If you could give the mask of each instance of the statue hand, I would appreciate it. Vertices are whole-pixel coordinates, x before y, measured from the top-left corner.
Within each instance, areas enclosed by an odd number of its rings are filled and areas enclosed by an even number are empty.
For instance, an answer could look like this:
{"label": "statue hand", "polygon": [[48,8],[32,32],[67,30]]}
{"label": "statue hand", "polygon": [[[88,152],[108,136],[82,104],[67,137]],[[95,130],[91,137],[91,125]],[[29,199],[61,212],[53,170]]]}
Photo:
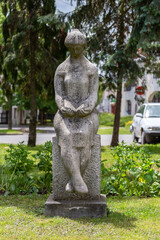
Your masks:
{"label": "statue hand", "polygon": [[77,114],[78,113],[80,116],[86,116],[90,114],[91,112],[90,108],[85,108],[78,110]]}
{"label": "statue hand", "polygon": [[62,114],[68,116],[73,116],[74,115],[74,111],[72,109],[63,107],[61,109]]}

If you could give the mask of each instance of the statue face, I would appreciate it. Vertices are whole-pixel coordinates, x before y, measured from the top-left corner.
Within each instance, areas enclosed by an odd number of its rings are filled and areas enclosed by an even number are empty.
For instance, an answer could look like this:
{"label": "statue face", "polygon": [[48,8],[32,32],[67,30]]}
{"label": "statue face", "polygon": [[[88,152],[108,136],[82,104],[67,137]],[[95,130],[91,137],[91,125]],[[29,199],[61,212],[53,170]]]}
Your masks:
{"label": "statue face", "polygon": [[84,46],[76,44],[72,45],[71,44],[68,48],[70,52],[70,55],[75,58],[79,57],[82,53],[84,50]]}

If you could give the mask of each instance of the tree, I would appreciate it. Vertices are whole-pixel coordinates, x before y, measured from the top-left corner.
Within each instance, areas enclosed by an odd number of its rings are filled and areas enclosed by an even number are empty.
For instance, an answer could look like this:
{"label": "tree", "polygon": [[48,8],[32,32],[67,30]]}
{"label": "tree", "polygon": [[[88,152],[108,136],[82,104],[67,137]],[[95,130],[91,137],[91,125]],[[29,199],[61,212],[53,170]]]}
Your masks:
{"label": "tree", "polygon": [[[5,103],[5,99],[4,96],[6,96],[8,101],[6,105],[6,109],[8,106],[8,111],[9,115],[8,120],[8,129],[12,129],[12,92],[13,92],[12,90],[14,86],[13,85],[13,81],[12,77],[16,75],[16,70],[12,68],[9,75],[7,72],[7,68],[5,67],[3,67],[3,63],[4,55],[8,55],[6,54],[11,51],[11,46],[4,41],[3,43],[3,35],[1,30],[0,35],[0,64],[0,72],[4,74],[3,75],[1,78],[0,86],[2,90],[1,96],[2,96],[1,100],[3,100],[2,104]],[[0,26],[2,30],[3,20],[4,22],[4,16],[1,9],[0,10]],[[9,67],[11,66],[6,66]]]}
{"label": "tree", "polygon": [[[81,1],[81,5],[70,18],[74,21],[75,27],[81,28],[85,28],[88,38],[88,52],[93,61],[97,63],[98,66],[101,71],[103,77],[103,81],[102,83],[105,88],[107,87],[113,89],[117,92],[116,101],[116,108],[114,122],[114,126],[112,140],[111,145],[115,147],[118,143],[119,130],[120,118],[121,107],[122,89],[122,85],[123,81],[131,82],[132,81],[136,81],[138,75],[140,75],[140,70],[136,62],[133,57],[129,54],[129,50],[125,48],[133,25],[134,19],[134,10],[130,4],[130,0],[106,0],[108,1],[100,0],[96,1],[92,0],[88,0],[84,6],[84,1]],[[87,33],[90,29],[89,35]]]}
{"label": "tree", "polygon": [[[7,97],[8,103],[8,129],[12,129],[12,105],[13,93],[15,89],[15,86],[17,78],[17,69],[16,62],[14,56],[14,51],[11,43],[11,39],[8,34],[8,36],[7,38],[5,37],[1,39],[0,56],[0,71],[2,75],[1,82],[1,87],[3,91],[3,94]],[[6,30],[6,26],[3,21],[3,36],[5,36]],[[10,30],[13,31],[14,29],[14,27],[11,23]]]}
{"label": "tree", "polygon": [[159,62],[156,58],[160,56],[160,1],[158,0],[146,0],[148,1],[143,0],[135,1],[137,0],[133,0],[131,1],[133,8],[134,6],[136,16],[133,29],[127,47],[131,53],[132,54],[139,49],[141,49],[141,52],[145,53],[145,62],[144,60],[145,65],[148,70],[153,72],[159,76],[157,77],[160,77],[160,73]]}
{"label": "tree", "polygon": [[51,87],[51,83],[53,83],[53,77],[55,69],[59,62],[62,61],[65,55],[65,50],[62,46],[62,42],[65,37],[64,25],[58,20],[55,14],[55,0],[26,0],[24,1],[20,0],[16,1],[12,0],[2,0],[2,6],[6,17],[3,26],[5,26],[4,38],[7,42],[11,38],[11,44],[14,50],[14,59],[17,64],[19,77],[17,83],[24,95],[30,99],[30,117],[29,136],[28,145],[35,146],[36,140],[37,102],[36,101],[37,95],[41,93],[42,90],[46,89],[45,86],[50,86],[50,91],[53,95],[53,87]]}

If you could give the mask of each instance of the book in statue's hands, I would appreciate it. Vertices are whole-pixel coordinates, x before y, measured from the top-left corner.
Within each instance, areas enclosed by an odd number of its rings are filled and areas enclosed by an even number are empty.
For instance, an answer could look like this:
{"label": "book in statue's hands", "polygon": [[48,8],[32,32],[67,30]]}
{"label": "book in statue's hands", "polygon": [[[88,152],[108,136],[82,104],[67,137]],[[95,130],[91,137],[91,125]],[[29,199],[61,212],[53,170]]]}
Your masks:
{"label": "book in statue's hands", "polygon": [[80,110],[84,108],[84,104],[81,105],[77,108],[75,108],[72,104],[72,103],[65,99],[64,102],[64,107],[67,108],[71,109],[76,112],[76,111]]}

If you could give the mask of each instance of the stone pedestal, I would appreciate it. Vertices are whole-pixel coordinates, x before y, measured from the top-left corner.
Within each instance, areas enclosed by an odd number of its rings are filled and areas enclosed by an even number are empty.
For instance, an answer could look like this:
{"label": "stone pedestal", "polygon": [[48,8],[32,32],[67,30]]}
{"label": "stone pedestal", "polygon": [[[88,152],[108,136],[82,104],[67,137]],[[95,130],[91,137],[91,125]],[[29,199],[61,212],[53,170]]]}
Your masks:
{"label": "stone pedestal", "polygon": [[53,192],[48,199],[45,205],[45,216],[62,216],[74,218],[83,217],[81,216],[90,217],[102,217],[107,214],[106,211],[106,197],[100,194],[101,190],[101,152],[100,135],[95,135],[94,144],[91,150],[91,158],[89,162],[83,178],[88,188],[88,194],[81,195],[74,193],[68,193],[65,191],[65,187],[68,181],[69,181],[69,177],[65,169],[62,161],[60,155],[60,148],[58,145],[56,136],[53,139]]}
{"label": "stone pedestal", "polygon": [[51,194],[46,202],[45,207],[45,215],[48,216],[59,216],[72,218],[89,217],[102,217],[106,215],[107,215],[106,208],[106,199],[105,195],[100,195],[100,196],[99,200],[62,200],[56,201],[53,199],[53,195]]}

